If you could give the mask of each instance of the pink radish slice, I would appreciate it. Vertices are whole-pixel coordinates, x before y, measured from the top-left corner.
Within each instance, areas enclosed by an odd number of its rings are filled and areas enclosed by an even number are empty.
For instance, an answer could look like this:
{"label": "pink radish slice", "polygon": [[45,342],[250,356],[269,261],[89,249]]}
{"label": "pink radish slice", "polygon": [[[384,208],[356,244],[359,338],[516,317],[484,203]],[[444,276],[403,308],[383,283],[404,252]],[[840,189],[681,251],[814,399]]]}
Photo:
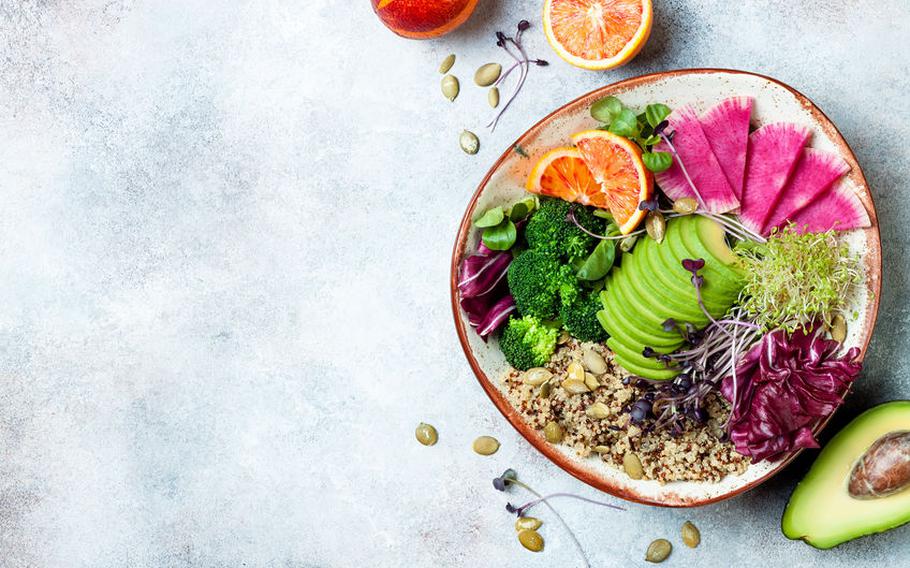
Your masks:
{"label": "pink radish slice", "polygon": [[811,132],[807,127],[789,123],[772,123],[762,127],[750,134],[749,147],[744,188],[741,202],[740,221],[754,232],[759,233],[765,225],[768,218],[780,199],[781,193],[792,173]]}
{"label": "pink radish slice", "polygon": [[866,227],[870,227],[870,219],[866,210],[859,198],[851,189],[841,182],[824,193],[803,209],[795,214],[792,220],[798,232],[823,232],[831,229],[840,230],[847,230]]}
{"label": "pink radish slice", "polygon": [[744,178],[749,136],[749,128],[752,106],[752,98],[741,96],[725,99],[701,116],[700,123],[711,148],[717,159],[729,184],[737,198],[741,200]]}
{"label": "pink radish slice", "polygon": [[[709,212],[722,213],[734,209],[740,204],[733,190],[730,186],[701,126],[697,115],[691,105],[676,109],[670,116],[668,132],[674,132],[672,143],[679,155],[668,170],[655,175],[657,181],[663,191],[674,200],[683,197],[697,197],[685,176],[679,161],[683,164]],[[662,140],[655,150],[660,151],[671,152],[669,146]]]}
{"label": "pink radish slice", "polygon": [[762,234],[767,234],[775,227],[781,227],[797,213],[810,204],[832,186],[834,182],[849,171],[850,167],[839,155],[829,152],[812,148],[805,148],[789,181],[786,185],[776,206],[764,226]]}

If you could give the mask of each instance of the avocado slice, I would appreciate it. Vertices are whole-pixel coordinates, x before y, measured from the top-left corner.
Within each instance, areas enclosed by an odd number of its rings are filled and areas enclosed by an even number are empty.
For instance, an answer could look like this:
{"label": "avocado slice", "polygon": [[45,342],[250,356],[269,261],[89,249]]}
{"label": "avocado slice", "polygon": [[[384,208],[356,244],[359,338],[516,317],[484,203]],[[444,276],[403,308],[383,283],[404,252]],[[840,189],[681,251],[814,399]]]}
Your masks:
{"label": "avocado slice", "polygon": [[[666,240],[674,254],[681,261],[686,258],[705,260],[705,267],[699,271],[704,277],[704,283],[701,290],[703,298],[708,306],[708,300],[713,305],[723,306],[725,311],[735,302],[743,285],[740,277],[731,271],[709,252],[708,247],[700,240],[696,224],[701,217],[689,216],[671,220],[668,224]],[[709,311],[716,317],[722,314],[709,307]],[[722,245],[726,247],[721,230],[720,236]],[[709,223],[715,223],[709,219],[706,219]]]}
{"label": "avocado slice", "polygon": [[673,220],[673,224],[678,226],[677,228],[681,243],[693,258],[703,258],[706,262],[704,270],[706,275],[710,275],[710,279],[706,276],[706,291],[713,286],[718,292],[722,292],[726,295],[732,294],[738,295],[743,286],[743,275],[738,267],[739,260],[727,244],[725,238],[725,231],[721,225],[709,218],[693,215]]}
{"label": "avocado slice", "polygon": [[622,276],[623,272],[620,267],[616,267],[607,284],[613,289],[616,298],[626,313],[633,316],[640,324],[636,325],[649,337],[660,338],[666,338],[676,341],[681,341],[681,335],[678,331],[668,332],[663,330],[663,324],[668,317],[664,304],[658,303],[652,298],[648,298],[642,289],[632,282],[632,278]]}
{"label": "avocado slice", "polygon": [[649,346],[662,353],[672,352],[683,344],[683,339],[679,333],[672,334],[661,331],[663,335],[650,334],[639,326],[633,324],[637,318],[631,314],[624,299],[618,297],[618,292],[609,280],[607,285],[611,287],[601,293],[601,303],[603,307],[603,317],[598,314],[599,321],[606,331],[612,336],[629,345]]}
{"label": "avocado slice", "polygon": [[635,347],[625,344],[614,337],[610,337],[606,342],[608,347],[613,351],[615,355],[622,357],[622,359],[633,364],[638,367],[652,371],[663,371],[668,370],[668,366],[664,363],[655,358],[642,355],[640,351],[636,351]]}
{"label": "avocado slice", "polygon": [[[673,312],[666,317],[672,317],[679,322],[689,322],[699,327],[708,323],[708,319],[698,305],[695,290],[688,278],[688,274],[674,258],[669,248],[657,243],[649,238],[645,238],[628,258],[629,268],[641,276],[636,279],[636,285],[654,302],[668,312]],[[709,298],[706,307],[712,312],[718,308]],[[623,262],[627,261],[624,255]]]}
{"label": "avocado slice", "polygon": [[789,539],[801,539],[818,549],[827,549],[859,537],[891,529],[910,521],[910,486],[905,486],[894,493],[878,498],[853,498],[848,491],[848,484],[854,467],[872,445],[887,434],[910,431],[910,399],[883,404],[866,411],[846,426],[825,446],[808,473],[793,492],[782,519],[782,531]]}
{"label": "avocado slice", "polygon": [[[677,376],[680,371],[676,369],[662,368],[664,369],[652,369],[641,366],[637,361],[643,357],[639,356],[633,359],[627,357],[621,352],[614,351],[614,361],[627,371],[637,376],[654,380],[668,380]],[[624,348],[619,347],[620,351]],[[608,338],[608,346],[610,341]]]}

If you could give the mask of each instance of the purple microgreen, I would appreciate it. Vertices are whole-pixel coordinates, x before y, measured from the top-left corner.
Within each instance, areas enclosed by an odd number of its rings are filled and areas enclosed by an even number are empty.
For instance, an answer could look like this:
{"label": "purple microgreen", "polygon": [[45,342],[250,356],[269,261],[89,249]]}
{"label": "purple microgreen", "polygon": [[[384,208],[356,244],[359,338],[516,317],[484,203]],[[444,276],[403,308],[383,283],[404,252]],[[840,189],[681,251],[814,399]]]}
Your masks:
{"label": "purple microgreen", "polygon": [[576,494],[560,492],[552,494],[532,500],[511,512],[516,513],[519,517],[524,516],[530,509],[539,504],[548,502],[549,500],[560,497],[573,498],[585,502],[621,511],[626,511],[623,507],[604,502],[591,499]]}
{"label": "purple microgreen", "polygon": [[539,66],[547,66],[549,65],[548,61],[540,59],[533,60],[533,62]]}
{"label": "purple microgreen", "polygon": [[646,200],[639,202],[638,209],[643,211],[645,210],[653,212],[659,210],[658,200],[655,197],[654,199]]}
{"label": "purple microgreen", "polygon": [[[516,60],[514,64],[502,74],[493,85],[498,86],[517,67],[519,71],[519,77],[515,83],[513,91],[487,126],[494,132],[500,119],[518,95],[527,77],[531,63],[541,66],[547,66],[548,62],[538,59],[530,59],[521,42],[522,33],[531,27],[527,20],[521,20],[517,26],[517,32],[514,38],[506,35],[500,31],[496,32],[497,46],[505,50],[509,56]],[[510,43],[515,49],[510,48]]]}
{"label": "purple microgreen", "polygon": [[676,322],[673,318],[668,318],[662,323],[662,327],[665,332],[671,332],[678,329],[678,326]]}
{"label": "purple microgreen", "polygon": [[[663,120],[654,128],[653,133],[655,135],[662,135],[664,131],[669,125],[668,120]],[[669,133],[668,137],[672,138],[674,133]]]}
{"label": "purple microgreen", "polygon": [[[508,512],[514,514],[518,513],[518,509],[509,502],[508,502],[505,507]],[[520,514],[517,516],[521,516]]]}
{"label": "purple microgreen", "polygon": [[526,20],[522,20],[518,23],[517,27],[518,31],[524,31],[530,28],[530,23]]}
{"label": "purple microgreen", "polygon": [[506,491],[506,490],[510,483],[517,481],[517,473],[511,468],[506,470],[498,477],[493,479],[493,486],[499,491]]}

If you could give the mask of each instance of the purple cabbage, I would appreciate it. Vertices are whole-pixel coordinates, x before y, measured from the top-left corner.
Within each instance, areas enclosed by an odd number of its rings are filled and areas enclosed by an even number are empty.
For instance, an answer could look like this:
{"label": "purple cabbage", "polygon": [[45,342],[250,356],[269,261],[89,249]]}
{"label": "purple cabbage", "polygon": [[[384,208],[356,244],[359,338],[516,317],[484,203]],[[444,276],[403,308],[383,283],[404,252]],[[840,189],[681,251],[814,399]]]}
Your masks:
{"label": "purple cabbage", "polygon": [[469,323],[484,340],[506,322],[510,314],[516,310],[512,297],[509,293],[506,278],[507,271],[513,257],[509,251],[492,251],[481,242],[476,253],[464,258],[461,264],[458,285],[461,299],[460,303],[468,318]]}
{"label": "purple cabbage", "polygon": [[819,448],[811,430],[843,402],[842,397],[861,370],[862,364],[855,361],[860,349],[852,348],[838,358],[839,342],[825,338],[821,330],[805,331],[800,329],[789,335],[782,330],[770,332],[744,356],[737,366],[735,375],[725,377],[721,386],[722,393],[732,404],[730,423],[730,438],[739,453],[751,457],[755,463],[765,460],[773,461],[798,448]]}

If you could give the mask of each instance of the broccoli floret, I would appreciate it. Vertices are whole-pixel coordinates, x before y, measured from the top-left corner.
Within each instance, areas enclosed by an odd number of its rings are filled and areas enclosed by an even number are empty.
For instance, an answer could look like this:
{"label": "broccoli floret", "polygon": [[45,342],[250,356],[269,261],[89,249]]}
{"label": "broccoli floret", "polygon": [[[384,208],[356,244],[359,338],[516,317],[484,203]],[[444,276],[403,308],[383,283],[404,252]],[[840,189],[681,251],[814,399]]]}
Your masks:
{"label": "broccoli floret", "polygon": [[508,323],[500,339],[500,347],[508,363],[517,369],[524,370],[545,365],[549,360],[555,350],[557,337],[557,330],[541,323],[538,319],[531,316],[525,316],[519,319],[511,318]]}
{"label": "broccoli floret", "polygon": [[571,304],[563,304],[560,310],[560,317],[566,330],[573,336],[582,341],[597,342],[606,340],[608,335],[598,320],[597,314],[603,307],[598,295],[591,293],[579,297]]}
{"label": "broccoli floret", "polygon": [[561,301],[574,301],[578,287],[574,268],[569,265],[562,265],[555,257],[534,248],[521,253],[509,266],[507,277],[509,288],[519,313],[545,320],[557,317]]}
{"label": "broccoli floret", "polygon": [[[542,199],[539,210],[532,215],[525,229],[525,237],[530,248],[546,252],[557,257],[565,257],[569,262],[585,258],[597,242],[594,238],[586,234],[567,218],[570,209],[573,205],[560,199]],[[591,232],[602,234],[606,226],[605,220],[593,215],[588,208],[576,205],[574,211],[575,216],[579,223]]]}

